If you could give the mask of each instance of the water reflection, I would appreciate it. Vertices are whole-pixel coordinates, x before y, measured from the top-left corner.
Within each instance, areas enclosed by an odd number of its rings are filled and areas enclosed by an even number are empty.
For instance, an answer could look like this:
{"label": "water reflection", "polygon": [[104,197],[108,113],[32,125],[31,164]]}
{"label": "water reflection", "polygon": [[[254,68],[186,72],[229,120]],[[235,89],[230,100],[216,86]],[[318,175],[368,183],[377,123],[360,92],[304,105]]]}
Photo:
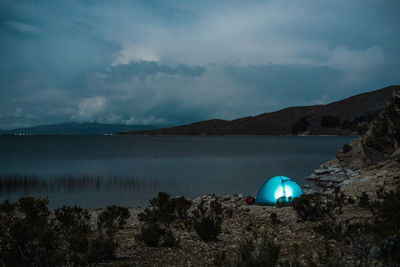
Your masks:
{"label": "water reflection", "polygon": [[127,177],[113,176],[107,177],[88,175],[73,176],[69,175],[61,175],[49,177],[40,177],[36,175],[0,175],[0,194],[7,194],[20,193],[24,194],[37,193],[41,194],[63,192],[61,193],[86,192],[96,192],[114,190],[131,192],[154,191],[158,190],[167,185],[172,187],[176,183],[176,179],[168,179],[168,181],[159,177]]}

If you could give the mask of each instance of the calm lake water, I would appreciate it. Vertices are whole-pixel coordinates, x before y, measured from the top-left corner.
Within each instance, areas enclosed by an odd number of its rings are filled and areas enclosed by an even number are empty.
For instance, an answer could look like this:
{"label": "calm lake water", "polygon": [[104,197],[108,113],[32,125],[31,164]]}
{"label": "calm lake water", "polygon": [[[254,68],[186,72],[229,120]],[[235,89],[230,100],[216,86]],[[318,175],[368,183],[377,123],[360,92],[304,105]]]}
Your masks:
{"label": "calm lake water", "polygon": [[305,183],[303,179],[322,163],[335,157],[335,153],[346,143],[350,142],[355,137],[235,136],[201,137],[176,136],[0,136],[0,201],[7,199],[15,200],[22,196],[49,196],[51,208],[74,204],[87,208],[99,208],[114,204],[128,207],[143,206],[160,191],[167,191],[171,196],[180,195],[191,198],[206,194],[255,194],[260,186],[271,177],[278,175],[285,175],[297,181],[301,185]]}

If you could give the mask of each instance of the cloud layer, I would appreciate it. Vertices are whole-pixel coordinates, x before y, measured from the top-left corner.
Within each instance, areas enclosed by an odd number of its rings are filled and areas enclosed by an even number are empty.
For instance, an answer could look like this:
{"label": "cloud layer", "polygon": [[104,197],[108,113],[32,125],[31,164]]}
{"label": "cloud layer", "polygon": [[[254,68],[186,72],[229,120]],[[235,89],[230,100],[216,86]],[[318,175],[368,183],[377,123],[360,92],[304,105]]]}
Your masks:
{"label": "cloud layer", "polygon": [[310,1],[306,2],[286,1],[217,1],[69,1],[45,1],[38,3],[4,0],[0,5],[0,129],[68,121],[94,121],[108,123],[173,125],[213,118],[229,119],[271,111],[288,106],[326,103],[358,93],[400,83],[400,36],[398,32],[400,5],[398,1]]}

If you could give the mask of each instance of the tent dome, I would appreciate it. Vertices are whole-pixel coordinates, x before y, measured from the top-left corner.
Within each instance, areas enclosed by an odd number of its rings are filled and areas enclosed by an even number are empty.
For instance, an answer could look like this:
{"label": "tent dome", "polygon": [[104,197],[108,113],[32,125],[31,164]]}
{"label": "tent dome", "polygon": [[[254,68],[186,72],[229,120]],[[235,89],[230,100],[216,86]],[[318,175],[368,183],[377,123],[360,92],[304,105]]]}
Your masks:
{"label": "tent dome", "polygon": [[275,176],[262,185],[262,186],[258,192],[256,197],[255,204],[276,204],[277,200],[282,197],[286,197],[286,200],[289,201],[289,196],[292,199],[296,197],[300,197],[303,193],[301,187],[295,182],[289,178],[285,176]]}

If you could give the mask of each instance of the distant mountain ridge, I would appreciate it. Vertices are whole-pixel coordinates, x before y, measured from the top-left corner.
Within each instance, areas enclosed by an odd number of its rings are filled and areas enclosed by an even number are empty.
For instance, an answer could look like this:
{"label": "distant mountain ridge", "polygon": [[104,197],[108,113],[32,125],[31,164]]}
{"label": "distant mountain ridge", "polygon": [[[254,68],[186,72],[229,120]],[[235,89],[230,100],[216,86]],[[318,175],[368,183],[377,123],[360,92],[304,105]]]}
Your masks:
{"label": "distant mountain ridge", "polygon": [[119,134],[154,135],[353,135],[357,134],[357,124],[363,121],[367,121],[371,120],[373,116],[381,112],[384,108],[387,100],[391,98],[393,89],[400,88],[399,84],[377,90],[352,96],[343,100],[324,105],[304,106],[286,108],[278,111],[236,119],[231,121],[215,119],[174,127],[152,130],[148,130],[125,132]]}
{"label": "distant mountain ridge", "polygon": [[111,124],[89,123],[77,123],[74,122],[70,123],[65,123],[46,125],[35,126],[33,127],[20,128],[9,130],[4,130],[0,131],[0,134],[18,134],[41,135],[95,135],[114,134],[120,132],[126,131],[149,130],[154,129],[159,127],[152,125],[145,126],[137,125],[127,125]]}

